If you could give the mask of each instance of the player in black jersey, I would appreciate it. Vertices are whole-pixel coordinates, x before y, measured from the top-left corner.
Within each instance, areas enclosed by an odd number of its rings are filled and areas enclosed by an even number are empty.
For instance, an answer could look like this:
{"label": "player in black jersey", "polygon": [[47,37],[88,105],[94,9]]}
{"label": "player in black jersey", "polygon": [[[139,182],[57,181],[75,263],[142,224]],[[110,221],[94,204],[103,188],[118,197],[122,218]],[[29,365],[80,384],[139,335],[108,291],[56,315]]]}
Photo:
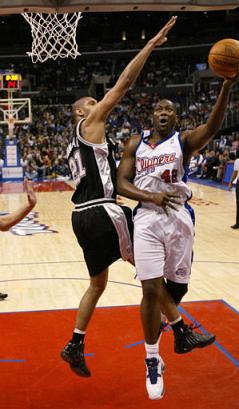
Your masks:
{"label": "player in black jersey", "polygon": [[[130,209],[116,204],[116,167],[112,153],[112,149],[105,139],[105,124],[107,117],[137,78],[147,59],[156,46],[160,46],[167,40],[166,35],[176,22],[176,17],[172,17],[166,25],[145,46],[127,66],[120,76],[114,87],[98,103],[94,98],[88,97],[81,98],[73,104],[73,115],[76,125],[67,152],[68,161],[76,187],[72,199],[75,205],[72,215],[72,223],[73,229],[79,243],[82,248],[90,276],[90,283],[89,287],[81,299],[76,319],[76,324],[71,341],[67,344],[61,353],[61,357],[70,364],[71,369],[78,375],[87,377],[91,375],[84,358],[84,339],[87,327],[99,298],[105,289],[108,278],[108,267],[115,261],[121,257],[125,260],[133,261],[132,247],[131,240],[133,223]],[[169,301],[165,298],[165,302]]]}

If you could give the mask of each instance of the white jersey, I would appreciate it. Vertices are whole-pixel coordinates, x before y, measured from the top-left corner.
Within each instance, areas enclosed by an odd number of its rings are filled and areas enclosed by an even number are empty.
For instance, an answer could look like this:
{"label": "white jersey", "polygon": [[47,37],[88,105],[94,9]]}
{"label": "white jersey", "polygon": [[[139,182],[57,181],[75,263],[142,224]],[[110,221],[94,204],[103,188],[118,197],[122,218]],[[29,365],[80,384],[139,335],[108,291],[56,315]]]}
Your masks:
{"label": "white jersey", "polygon": [[[180,196],[182,205],[191,198],[192,194],[186,183],[186,174],[183,162],[182,144],[179,132],[175,132],[164,140],[160,141],[155,145],[150,144],[148,140],[150,136],[150,131],[144,131],[135,153],[135,162],[136,172],[134,180],[134,185],[140,189],[146,190],[152,192],[172,192]],[[140,205],[147,208],[154,208],[158,207],[152,203],[145,203],[145,202]]]}
{"label": "white jersey", "polygon": [[163,207],[150,203],[142,202],[135,213],[134,220],[134,253],[137,276],[141,281],[153,279],[163,276],[172,281],[178,283],[188,283],[191,270],[193,240],[194,236],[194,230],[191,211],[185,203],[191,196],[191,192],[186,183],[186,176],[183,164],[183,157],[182,146],[179,133],[175,132],[171,135],[153,146],[148,141],[150,134],[147,130],[143,135],[138,145],[136,152],[136,172],[134,183],[138,188],[153,192],[175,192],[181,199],[181,205],[175,205],[178,211],[168,208],[166,213]]}

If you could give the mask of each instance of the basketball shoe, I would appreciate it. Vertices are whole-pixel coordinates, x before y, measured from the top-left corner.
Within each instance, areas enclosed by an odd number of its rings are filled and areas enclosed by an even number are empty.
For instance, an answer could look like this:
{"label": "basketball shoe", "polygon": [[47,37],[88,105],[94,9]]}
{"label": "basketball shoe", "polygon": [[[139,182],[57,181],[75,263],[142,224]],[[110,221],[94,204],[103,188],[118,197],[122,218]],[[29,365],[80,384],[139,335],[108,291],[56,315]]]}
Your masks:
{"label": "basketball shoe", "polygon": [[203,348],[207,346],[212,344],[215,341],[216,337],[215,335],[209,333],[205,334],[198,333],[193,331],[193,328],[187,325],[184,325],[181,332],[177,334],[175,334],[174,349],[176,353],[181,354],[189,352],[195,348]]}
{"label": "basketball shoe", "polygon": [[62,359],[70,364],[70,368],[71,368],[73,372],[80,376],[84,377],[88,377],[92,376],[86,364],[84,354],[84,343],[76,344],[75,344],[70,341],[65,347],[61,353],[61,355]]}
{"label": "basketball shoe", "polygon": [[3,300],[7,298],[8,296],[8,294],[2,293],[0,291],[0,300]]}
{"label": "basketball shoe", "polygon": [[149,399],[154,400],[163,398],[164,390],[163,374],[165,366],[163,361],[161,357],[158,359],[154,357],[152,358],[147,358],[145,359],[146,369],[146,387],[149,397]]}

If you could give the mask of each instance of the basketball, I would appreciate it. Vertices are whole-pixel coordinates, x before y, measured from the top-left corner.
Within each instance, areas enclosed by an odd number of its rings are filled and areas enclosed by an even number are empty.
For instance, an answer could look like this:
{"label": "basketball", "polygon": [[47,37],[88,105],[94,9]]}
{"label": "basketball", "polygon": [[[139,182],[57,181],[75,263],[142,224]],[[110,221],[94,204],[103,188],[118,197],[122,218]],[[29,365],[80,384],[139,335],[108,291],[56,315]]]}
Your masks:
{"label": "basketball", "polygon": [[238,73],[239,69],[239,41],[232,39],[223,39],[214,44],[209,53],[208,59],[209,65],[212,70],[216,76],[223,77],[232,78]]}

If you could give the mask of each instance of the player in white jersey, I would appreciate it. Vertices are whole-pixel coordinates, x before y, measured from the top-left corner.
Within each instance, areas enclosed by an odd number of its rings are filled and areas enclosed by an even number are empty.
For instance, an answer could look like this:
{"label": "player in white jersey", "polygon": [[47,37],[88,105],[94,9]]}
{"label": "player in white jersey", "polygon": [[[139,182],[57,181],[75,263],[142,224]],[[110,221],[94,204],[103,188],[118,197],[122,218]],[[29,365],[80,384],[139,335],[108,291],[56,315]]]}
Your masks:
{"label": "player in white jersey", "polygon": [[[162,142],[152,146],[150,142],[150,135],[143,133],[135,154],[135,163],[136,171],[134,181],[134,185],[139,189],[154,192],[177,193],[177,204],[174,203],[175,210],[170,213],[170,217],[163,207],[159,207],[155,203],[149,202],[143,202],[139,205],[134,219],[135,225],[134,242],[137,276],[142,281],[157,278],[160,270],[164,277],[176,283],[187,284],[191,268],[192,250],[194,231],[191,215],[186,207],[184,206],[191,197],[191,191],[185,181],[185,171],[183,163],[182,144],[181,138],[179,132],[174,132]],[[157,246],[154,242],[154,253],[153,251],[151,239],[157,237]],[[150,271],[148,268],[148,261],[150,258]]]}
{"label": "player in white jersey", "polygon": [[[94,98],[88,97],[81,98],[73,104],[73,114],[75,121],[75,126],[68,149],[67,155],[73,178],[76,185],[76,190],[72,197],[75,207],[72,217],[73,229],[84,254],[90,276],[90,284],[81,300],[76,319],[76,325],[71,338],[61,353],[61,357],[69,364],[71,369],[78,375],[87,377],[91,375],[84,358],[84,341],[87,327],[99,298],[105,289],[108,278],[108,268],[110,264],[120,258],[121,249],[126,251],[125,258],[129,258],[129,247],[126,241],[126,234],[122,235],[126,228],[126,221],[122,210],[115,202],[116,169],[111,150],[105,139],[105,124],[107,117],[136,79],[154,48],[163,44],[167,40],[166,35],[176,22],[176,17],[172,17],[157,35],[148,41],[144,48],[140,51],[126,67],[113,88],[98,103]],[[165,289],[160,300],[162,308],[172,317],[177,316],[177,309]]]}
{"label": "player in white jersey", "polygon": [[[160,315],[160,300],[162,288],[164,285],[177,305],[186,292],[191,269],[192,251],[194,233],[193,222],[191,218],[187,203],[191,196],[191,192],[185,182],[186,170],[193,152],[202,149],[213,137],[221,127],[229,98],[231,86],[236,82],[236,79],[225,79],[217,101],[208,119],[207,123],[192,130],[180,133],[175,131],[177,119],[176,108],[173,102],[166,100],[161,100],[156,104],[153,114],[153,131],[139,136],[131,137],[127,144],[118,170],[117,187],[119,194],[139,201],[134,220],[134,252],[137,275],[142,283],[143,296],[141,304],[141,319],[145,337],[146,357],[146,385],[150,399],[158,399],[162,397],[162,360],[159,354]],[[191,331],[184,323],[179,314],[177,318],[173,320],[166,314],[171,323],[175,338],[175,352],[180,353],[188,352],[190,343],[193,348],[206,346],[215,341],[215,336],[209,334],[205,336]]]}

